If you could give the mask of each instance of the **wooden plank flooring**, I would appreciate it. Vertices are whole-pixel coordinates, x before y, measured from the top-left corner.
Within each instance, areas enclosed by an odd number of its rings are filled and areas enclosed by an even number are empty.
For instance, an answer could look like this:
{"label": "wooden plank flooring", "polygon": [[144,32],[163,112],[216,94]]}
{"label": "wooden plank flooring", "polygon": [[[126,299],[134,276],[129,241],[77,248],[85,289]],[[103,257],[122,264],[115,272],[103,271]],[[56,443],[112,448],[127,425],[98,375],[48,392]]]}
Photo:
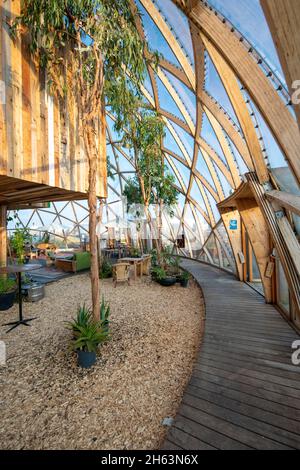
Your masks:
{"label": "wooden plank flooring", "polygon": [[186,259],[182,264],[199,282],[204,294],[206,309],[206,317],[204,337],[191,379],[186,389],[174,423],[168,433],[163,449],[191,449],[195,450],[226,449],[300,449],[300,366],[293,366],[291,360],[291,343],[300,337],[284,320],[273,306],[265,304],[264,298],[248,286],[237,281],[233,276],[215,268]]}

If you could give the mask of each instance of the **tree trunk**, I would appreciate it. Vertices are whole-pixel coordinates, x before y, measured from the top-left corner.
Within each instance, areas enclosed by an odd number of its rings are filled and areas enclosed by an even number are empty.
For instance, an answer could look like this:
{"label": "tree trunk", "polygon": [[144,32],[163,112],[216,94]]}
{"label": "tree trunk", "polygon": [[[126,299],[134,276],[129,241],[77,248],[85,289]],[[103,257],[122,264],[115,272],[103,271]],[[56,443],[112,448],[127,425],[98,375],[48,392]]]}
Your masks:
{"label": "tree trunk", "polygon": [[93,316],[96,321],[100,321],[100,291],[99,274],[98,255],[97,236],[96,232],[97,222],[97,199],[96,190],[97,168],[97,148],[91,124],[90,126],[86,125],[83,130],[86,138],[85,139],[89,161],[88,188],[89,225],[89,235],[91,259],[91,269],[90,274],[91,278],[92,310]]}

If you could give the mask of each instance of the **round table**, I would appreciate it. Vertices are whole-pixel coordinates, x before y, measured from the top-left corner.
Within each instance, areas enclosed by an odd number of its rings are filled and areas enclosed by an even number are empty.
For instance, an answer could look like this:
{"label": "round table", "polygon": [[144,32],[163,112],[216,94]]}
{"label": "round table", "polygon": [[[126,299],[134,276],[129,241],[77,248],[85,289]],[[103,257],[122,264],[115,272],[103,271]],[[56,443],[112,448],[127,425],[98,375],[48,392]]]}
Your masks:
{"label": "round table", "polygon": [[4,324],[3,326],[11,326],[7,333],[15,328],[20,325],[30,326],[28,322],[33,320],[37,317],[24,319],[22,309],[22,282],[21,277],[22,273],[25,273],[34,270],[40,269],[42,265],[36,264],[14,264],[3,267],[0,267],[0,274],[8,274],[12,273],[17,274],[18,282],[19,304],[19,320],[12,322]]}

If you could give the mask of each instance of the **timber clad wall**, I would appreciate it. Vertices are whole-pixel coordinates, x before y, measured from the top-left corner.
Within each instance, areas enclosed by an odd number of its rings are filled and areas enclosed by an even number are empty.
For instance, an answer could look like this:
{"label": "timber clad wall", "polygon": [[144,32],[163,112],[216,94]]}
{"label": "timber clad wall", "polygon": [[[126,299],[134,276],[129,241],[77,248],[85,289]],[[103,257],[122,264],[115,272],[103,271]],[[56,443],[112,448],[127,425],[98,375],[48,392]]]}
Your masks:
{"label": "timber clad wall", "polygon": [[[28,51],[25,37],[13,41],[10,36],[8,23],[11,18],[20,13],[20,0],[0,0],[0,19],[1,23],[0,46],[0,79],[5,85],[5,102],[0,104],[0,175],[3,175],[83,193],[87,192],[88,167],[82,140],[78,131],[79,117],[74,98],[68,96],[63,106],[58,106],[58,101],[47,93],[45,73],[37,68]],[[99,152],[98,169],[98,179],[97,196],[106,198],[106,157],[105,128],[102,127],[102,140],[103,144]],[[99,124],[101,116],[101,110],[99,110]]]}

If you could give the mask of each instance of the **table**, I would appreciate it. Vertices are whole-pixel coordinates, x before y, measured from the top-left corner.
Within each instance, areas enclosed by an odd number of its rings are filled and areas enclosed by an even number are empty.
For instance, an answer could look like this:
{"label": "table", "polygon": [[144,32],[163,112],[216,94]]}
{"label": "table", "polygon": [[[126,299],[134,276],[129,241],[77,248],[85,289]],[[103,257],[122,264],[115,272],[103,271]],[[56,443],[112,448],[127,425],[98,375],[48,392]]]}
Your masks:
{"label": "table", "polygon": [[122,258],[118,261],[122,262],[126,262],[134,266],[134,280],[136,280],[137,274],[137,269],[139,266],[139,275],[141,279],[142,277],[142,268],[143,258],[136,258],[124,257],[126,258]]}
{"label": "table", "polygon": [[11,326],[7,333],[15,328],[20,325],[30,326],[28,322],[33,320],[37,317],[32,318],[28,318],[24,319],[22,309],[22,282],[21,277],[22,273],[27,272],[34,270],[40,269],[42,267],[38,264],[18,264],[14,265],[9,265],[5,267],[0,267],[0,273],[4,274],[14,273],[18,275],[18,283],[19,305],[19,320],[12,322],[4,324],[3,326]]}

